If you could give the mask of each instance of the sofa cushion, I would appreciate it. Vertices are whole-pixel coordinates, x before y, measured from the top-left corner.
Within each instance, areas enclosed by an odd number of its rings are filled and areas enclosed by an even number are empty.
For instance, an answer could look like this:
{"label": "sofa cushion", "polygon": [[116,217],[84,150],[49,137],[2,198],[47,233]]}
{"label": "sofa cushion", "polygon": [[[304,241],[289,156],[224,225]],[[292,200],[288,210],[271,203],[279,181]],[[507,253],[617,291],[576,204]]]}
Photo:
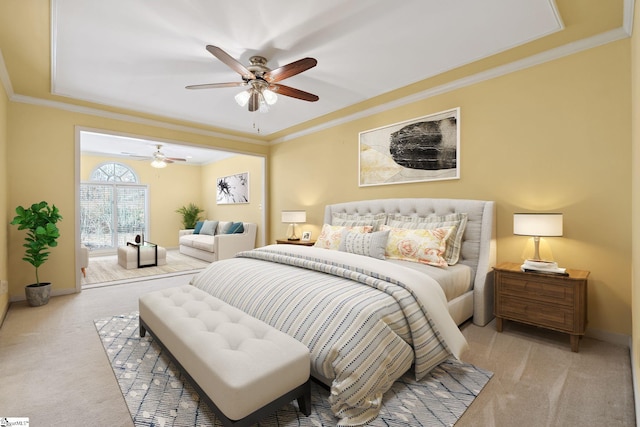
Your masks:
{"label": "sofa cushion", "polygon": [[190,234],[179,237],[179,244],[185,246],[186,246],[214,253],[214,241],[215,237],[210,235],[196,234]]}
{"label": "sofa cushion", "polygon": [[204,223],[204,221],[197,221],[196,225],[195,226],[193,234],[200,234],[201,229]]}

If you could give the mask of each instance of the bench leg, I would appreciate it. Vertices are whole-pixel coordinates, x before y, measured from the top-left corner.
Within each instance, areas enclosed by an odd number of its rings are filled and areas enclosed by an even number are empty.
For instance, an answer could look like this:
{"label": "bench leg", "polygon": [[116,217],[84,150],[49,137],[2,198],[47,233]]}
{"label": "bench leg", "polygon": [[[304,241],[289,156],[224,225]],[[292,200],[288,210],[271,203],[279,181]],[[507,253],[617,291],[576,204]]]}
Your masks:
{"label": "bench leg", "polygon": [[140,321],[139,323],[139,327],[140,337],[145,337],[146,335],[146,330],[144,326],[143,322]]}
{"label": "bench leg", "polygon": [[300,410],[305,416],[309,416],[311,413],[311,379],[305,385],[304,390],[304,394],[297,398],[298,405]]}

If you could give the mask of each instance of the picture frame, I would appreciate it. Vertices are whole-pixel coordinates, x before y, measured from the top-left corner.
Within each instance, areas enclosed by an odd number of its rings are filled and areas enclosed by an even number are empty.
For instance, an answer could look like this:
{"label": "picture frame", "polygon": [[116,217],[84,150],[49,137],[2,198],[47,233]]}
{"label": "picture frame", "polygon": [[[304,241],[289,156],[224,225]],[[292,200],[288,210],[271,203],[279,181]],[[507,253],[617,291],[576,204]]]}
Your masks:
{"label": "picture frame", "polygon": [[302,234],[301,241],[310,241],[311,239],[311,235],[312,235],[311,231],[304,231]]}
{"label": "picture frame", "polygon": [[216,204],[236,204],[249,203],[249,172],[240,173],[217,178],[216,187]]}
{"label": "picture frame", "polygon": [[460,179],[460,107],[365,131],[359,133],[359,187],[456,179]]}

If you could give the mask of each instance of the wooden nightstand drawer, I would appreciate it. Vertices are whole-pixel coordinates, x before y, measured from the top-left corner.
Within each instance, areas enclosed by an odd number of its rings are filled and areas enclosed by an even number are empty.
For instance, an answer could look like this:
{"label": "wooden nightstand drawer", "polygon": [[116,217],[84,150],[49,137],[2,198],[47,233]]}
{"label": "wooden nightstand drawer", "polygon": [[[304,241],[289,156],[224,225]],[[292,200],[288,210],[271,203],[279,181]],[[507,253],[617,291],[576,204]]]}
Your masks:
{"label": "wooden nightstand drawer", "polygon": [[571,284],[561,280],[553,280],[558,278],[541,279],[535,276],[523,279],[523,275],[512,275],[507,273],[502,275],[502,279],[500,282],[500,292],[505,295],[513,295],[525,298],[530,298],[537,301],[542,301],[572,306],[574,302],[574,289]]}
{"label": "wooden nightstand drawer", "polygon": [[531,300],[502,296],[501,299],[500,308],[496,314],[509,320],[513,320],[563,331],[572,332],[574,327],[573,309],[570,307],[540,303]]}

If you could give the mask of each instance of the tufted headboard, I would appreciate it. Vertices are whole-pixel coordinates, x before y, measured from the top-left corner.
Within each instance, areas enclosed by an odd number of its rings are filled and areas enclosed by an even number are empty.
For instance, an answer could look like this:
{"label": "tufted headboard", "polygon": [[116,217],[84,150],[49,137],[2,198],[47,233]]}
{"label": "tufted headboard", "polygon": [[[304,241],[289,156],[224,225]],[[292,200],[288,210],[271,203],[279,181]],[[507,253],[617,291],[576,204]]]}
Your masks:
{"label": "tufted headboard", "polygon": [[364,214],[376,214],[380,213],[425,216],[432,215],[444,215],[454,213],[468,213],[468,220],[463,239],[459,262],[470,266],[475,274],[473,296],[473,323],[484,326],[493,318],[493,275],[491,269],[496,264],[495,223],[494,201],[488,201],[456,199],[418,198],[397,198],[391,199],[367,200],[327,205],[325,209],[324,223],[331,224],[333,213]]}

